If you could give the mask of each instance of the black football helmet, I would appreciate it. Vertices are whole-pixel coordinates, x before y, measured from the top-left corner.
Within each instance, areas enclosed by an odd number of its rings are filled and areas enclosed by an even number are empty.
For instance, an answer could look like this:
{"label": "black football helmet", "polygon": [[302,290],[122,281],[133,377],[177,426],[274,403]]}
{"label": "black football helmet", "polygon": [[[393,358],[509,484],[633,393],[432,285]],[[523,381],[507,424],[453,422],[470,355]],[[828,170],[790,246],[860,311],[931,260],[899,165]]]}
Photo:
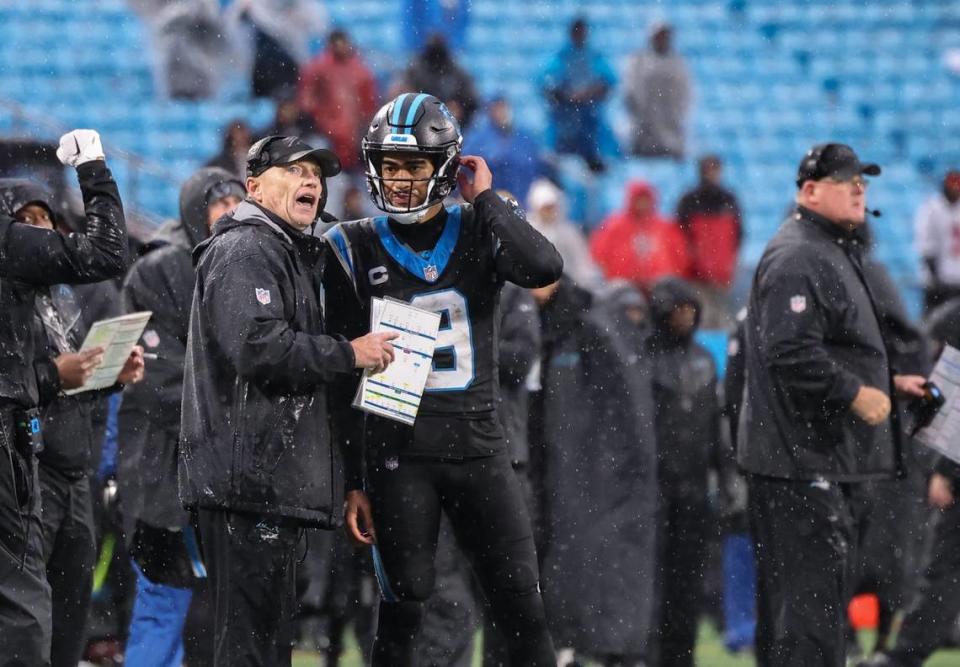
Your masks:
{"label": "black football helmet", "polygon": [[[403,93],[382,107],[375,115],[362,142],[362,152],[365,165],[369,193],[375,205],[400,223],[414,223],[422,219],[424,212],[450,194],[456,186],[463,138],[458,122],[440,99],[425,93]],[[421,154],[434,164],[434,173],[428,180],[425,200],[417,206],[412,203],[405,207],[392,206],[387,200],[381,168],[384,153],[407,152]]]}

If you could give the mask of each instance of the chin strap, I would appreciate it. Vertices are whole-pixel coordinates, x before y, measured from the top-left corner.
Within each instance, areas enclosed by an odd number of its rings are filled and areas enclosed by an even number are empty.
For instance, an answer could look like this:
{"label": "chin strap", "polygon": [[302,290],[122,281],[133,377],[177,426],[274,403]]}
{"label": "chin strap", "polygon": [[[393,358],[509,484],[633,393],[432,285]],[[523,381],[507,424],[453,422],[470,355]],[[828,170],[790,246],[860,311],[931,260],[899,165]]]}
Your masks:
{"label": "chin strap", "polygon": [[425,219],[432,206],[416,212],[408,212],[400,213],[387,211],[389,218],[401,224],[416,224]]}

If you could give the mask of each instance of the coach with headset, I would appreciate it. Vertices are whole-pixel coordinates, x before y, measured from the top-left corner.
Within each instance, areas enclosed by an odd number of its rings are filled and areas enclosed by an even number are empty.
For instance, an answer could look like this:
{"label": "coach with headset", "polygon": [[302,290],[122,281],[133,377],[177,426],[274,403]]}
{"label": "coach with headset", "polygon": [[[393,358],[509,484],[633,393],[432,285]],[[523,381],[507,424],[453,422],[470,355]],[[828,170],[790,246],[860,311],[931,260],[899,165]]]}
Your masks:
{"label": "coach with headset", "polygon": [[749,300],[745,350],[747,381],[739,428],[738,461],[748,478],[750,520],[757,560],[757,657],[759,667],[805,666],[842,667],[845,659],[845,612],[859,532],[870,504],[863,489],[866,482],[896,476],[901,466],[899,430],[890,401],[895,392],[907,396],[922,396],[923,377],[897,374],[862,266],[864,249],[858,230],[865,221],[867,177],[881,174],[879,165],[861,162],[851,147],[834,143],[815,146],[799,163],[796,208],[767,246],[756,271]]}

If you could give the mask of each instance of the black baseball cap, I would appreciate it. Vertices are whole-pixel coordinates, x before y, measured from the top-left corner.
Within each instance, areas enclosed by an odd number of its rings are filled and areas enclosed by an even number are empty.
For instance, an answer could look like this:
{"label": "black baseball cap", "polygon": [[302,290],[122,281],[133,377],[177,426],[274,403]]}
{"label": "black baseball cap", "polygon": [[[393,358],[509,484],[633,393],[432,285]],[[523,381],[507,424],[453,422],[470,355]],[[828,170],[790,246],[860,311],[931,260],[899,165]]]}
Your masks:
{"label": "black baseball cap", "polygon": [[804,156],[798,168],[797,187],[802,187],[803,183],[809,180],[817,181],[828,178],[844,181],[860,175],[878,176],[881,172],[881,167],[875,163],[863,163],[852,148],[848,145],[836,143],[829,143],[815,146]]}
{"label": "black baseball cap", "polygon": [[247,153],[246,168],[248,177],[254,177],[258,176],[271,167],[288,164],[306,159],[312,160],[321,167],[321,172],[324,177],[331,177],[340,173],[341,169],[340,161],[334,153],[325,149],[314,149],[297,136],[291,136],[271,135],[260,140],[253,144]]}

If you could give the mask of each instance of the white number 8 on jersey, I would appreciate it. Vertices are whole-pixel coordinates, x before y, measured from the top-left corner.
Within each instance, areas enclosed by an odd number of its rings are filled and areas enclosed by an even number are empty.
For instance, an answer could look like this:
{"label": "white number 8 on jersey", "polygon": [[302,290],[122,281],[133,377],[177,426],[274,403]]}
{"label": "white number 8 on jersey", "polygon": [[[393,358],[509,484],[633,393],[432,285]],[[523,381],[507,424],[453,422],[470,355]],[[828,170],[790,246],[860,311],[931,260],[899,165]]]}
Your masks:
{"label": "white number 8 on jersey", "polygon": [[435,354],[443,350],[453,351],[453,368],[441,369],[434,367],[428,376],[425,391],[459,391],[467,389],[474,379],[474,353],[471,328],[467,303],[463,295],[452,288],[441,291],[418,295],[409,301],[413,306],[444,315],[436,343]]}

